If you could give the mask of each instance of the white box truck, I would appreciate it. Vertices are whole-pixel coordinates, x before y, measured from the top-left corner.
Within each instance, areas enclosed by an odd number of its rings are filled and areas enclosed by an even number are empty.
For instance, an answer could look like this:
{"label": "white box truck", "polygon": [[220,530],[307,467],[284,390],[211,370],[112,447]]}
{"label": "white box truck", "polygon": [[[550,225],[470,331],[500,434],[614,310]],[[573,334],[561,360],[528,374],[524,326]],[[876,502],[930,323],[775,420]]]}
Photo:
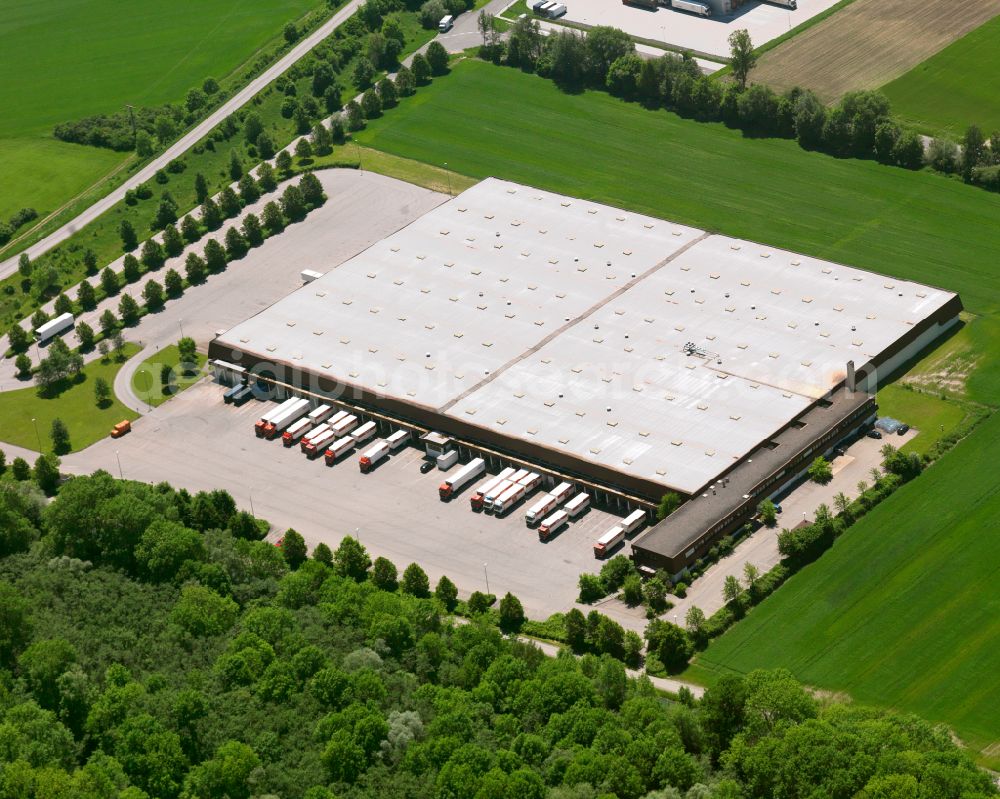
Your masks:
{"label": "white box truck", "polygon": [[483,509],[488,512],[491,512],[495,501],[499,496],[514,484],[511,479],[505,479],[498,483],[484,495],[483,504]]}
{"label": "white box truck", "polygon": [[254,426],[256,437],[264,437],[266,426],[277,416],[285,411],[298,400],[294,397],[286,400],[277,406],[273,406],[256,421]]}
{"label": "white box truck", "polygon": [[309,418],[305,417],[298,420],[288,427],[282,434],[282,442],[285,447],[292,447],[296,441],[312,429],[313,425]]}
{"label": "white box truck", "polygon": [[389,444],[392,451],[396,451],[409,442],[411,438],[411,432],[404,430],[398,430],[390,435],[386,440]]}
{"label": "white box truck", "polygon": [[593,546],[595,557],[600,558],[606,557],[608,553],[624,540],[626,533],[622,526],[616,525],[599,538]]}
{"label": "white box truck", "polygon": [[713,14],[710,6],[703,2],[698,2],[698,0],[671,0],[671,4],[673,8],[701,16],[709,17]]}
{"label": "white box truck", "polygon": [[483,510],[486,494],[493,490],[500,482],[507,479],[515,473],[515,469],[508,467],[503,470],[496,476],[491,478],[478,487],[474,493],[470,498],[471,507],[473,511],[479,511]]}
{"label": "white box truck", "polygon": [[539,523],[542,519],[553,511],[558,507],[558,502],[555,496],[551,494],[546,494],[531,506],[525,515],[525,523],[529,527]]}
{"label": "white box truck", "polygon": [[494,500],[492,507],[494,514],[499,517],[504,515],[524,498],[526,494],[525,486],[520,483],[514,483],[505,491]]}
{"label": "white box truck", "polygon": [[377,431],[377,424],[373,421],[368,421],[360,426],[350,434],[357,445],[373,437]]}
{"label": "white box truck", "polygon": [[626,535],[631,533],[640,527],[646,521],[646,512],[642,510],[635,510],[622,521],[620,526],[622,527]]}
{"label": "white box truck", "polygon": [[39,343],[43,343],[55,336],[72,328],[74,324],[74,317],[72,313],[66,312],[48,321],[41,325],[34,331]]}
{"label": "white box truck", "polygon": [[359,468],[362,473],[367,473],[379,462],[383,459],[388,456],[390,449],[388,444],[385,440],[380,440],[372,445],[362,453],[359,459]]}
{"label": "white box truck", "polygon": [[290,425],[307,414],[309,407],[309,400],[304,398],[299,398],[281,413],[274,416],[264,427],[264,437],[270,441],[277,435],[282,432]]}
{"label": "white box truck", "polygon": [[331,466],[342,456],[352,449],[356,443],[352,436],[347,436],[334,441],[329,445],[324,454],[325,462],[327,466]]}
{"label": "white box truck", "polygon": [[545,541],[552,537],[568,522],[569,516],[565,510],[559,510],[542,520],[538,530],[538,536],[540,541]]}
{"label": "white box truck", "polygon": [[485,472],[485,461],[481,458],[475,458],[441,483],[439,487],[439,497],[441,501],[448,501],[469,482]]}
{"label": "white box truck", "polygon": [[564,509],[568,514],[570,518],[574,518],[581,514],[590,504],[590,498],[587,493],[581,492],[575,496],[565,504]]}
{"label": "white box truck", "polygon": [[549,493],[555,497],[558,504],[561,504],[571,497],[575,489],[572,483],[566,482],[562,482]]}

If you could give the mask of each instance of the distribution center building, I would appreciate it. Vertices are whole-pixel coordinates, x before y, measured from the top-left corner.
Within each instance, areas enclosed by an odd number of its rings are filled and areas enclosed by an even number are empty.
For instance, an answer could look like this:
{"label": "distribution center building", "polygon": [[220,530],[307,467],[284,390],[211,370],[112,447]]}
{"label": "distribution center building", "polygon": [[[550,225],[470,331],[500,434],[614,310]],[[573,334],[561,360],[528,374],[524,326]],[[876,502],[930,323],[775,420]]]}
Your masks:
{"label": "distribution center building", "polygon": [[[794,454],[844,437],[875,413],[869,390],[957,322],[961,304],[951,293],[500,180],[487,179],[213,340],[209,355],[288,385],[336,395],[379,413],[573,477],[638,503],[655,503],[666,491],[701,500],[728,475],[747,475],[749,490],[792,463]],[[646,538],[665,552],[664,531],[691,515],[697,500],[632,544],[638,560]],[[685,532],[680,559],[650,553],[649,563],[673,569],[703,536]],[[774,455],[740,470],[763,447]],[[706,528],[700,516],[691,528]]]}

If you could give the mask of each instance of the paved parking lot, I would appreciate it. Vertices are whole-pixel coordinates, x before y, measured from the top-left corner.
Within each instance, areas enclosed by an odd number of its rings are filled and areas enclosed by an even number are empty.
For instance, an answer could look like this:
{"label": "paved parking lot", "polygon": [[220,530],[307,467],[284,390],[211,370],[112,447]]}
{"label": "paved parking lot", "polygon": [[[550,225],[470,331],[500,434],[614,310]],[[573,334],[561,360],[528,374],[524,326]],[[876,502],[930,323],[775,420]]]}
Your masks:
{"label": "paved parking lot", "polygon": [[440,502],[436,489],[445,474],[437,470],[420,475],[421,450],[406,448],[366,475],[359,472],[356,457],[348,455],[334,467],[306,459],[297,447],[286,449],[277,441],[258,440],[251,429],[263,406],[253,401],[238,409],[222,404],[222,388],[205,380],[134,423],[134,433],[117,441],[107,439],[64,459],[64,471],[84,474],[100,467],[118,475],[120,462],[124,478],[155,482],[163,480],[190,490],[222,488],[231,492],[241,507],[253,510],[276,527],[269,539],[276,540],[287,526],[300,531],[311,548],[322,541],[335,548],[344,535],[356,533],[373,556],[388,556],[401,569],[416,560],[434,581],[446,573],[464,593],[485,589],[488,574],[490,591],[500,596],[508,590],[518,596],[533,619],[568,609],[575,599],[579,573],[600,569],[591,549],[594,541],[618,519],[594,507],[565,528],[555,539],[543,544],[523,522],[529,499],[503,519],[471,512],[467,497],[482,480],[474,481],[449,503]]}
{"label": "paved parking lot", "polygon": [[608,25],[621,29],[634,36],[666,43],[673,46],[720,57],[729,57],[728,36],[737,29],[747,29],[755,46],[759,46],[785,33],[834,5],[838,0],[798,0],[798,9],[793,11],[763,2],[750,2],[731,15],[706,18],[665,7],[653,11],[606,0],[566,0],[567,11],[564,20],[593,26]]}

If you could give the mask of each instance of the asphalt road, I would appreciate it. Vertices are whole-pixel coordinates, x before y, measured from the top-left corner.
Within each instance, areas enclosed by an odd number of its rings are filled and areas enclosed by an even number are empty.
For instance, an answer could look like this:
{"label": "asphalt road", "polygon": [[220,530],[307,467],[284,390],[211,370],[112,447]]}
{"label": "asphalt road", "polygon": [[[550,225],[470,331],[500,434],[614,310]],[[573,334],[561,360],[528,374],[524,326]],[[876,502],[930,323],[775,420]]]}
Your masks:
{"label": "asphalt road", "polygon": [[[157,170],[165,167],[168,162],[182,155],[228,116],[239,109],[327,37],[340,25],[348,19],[361,4],[361,0],[351,0],[313,32],[298,43],[284,56],[222,105],[209,116],[121,185],[89,207],[75,218],[25,250],[33,260],[60,243],[123,199],[126,191],[152,178]],[[6,278],[16,270],[19,254],[0,263],[0,279]]]}

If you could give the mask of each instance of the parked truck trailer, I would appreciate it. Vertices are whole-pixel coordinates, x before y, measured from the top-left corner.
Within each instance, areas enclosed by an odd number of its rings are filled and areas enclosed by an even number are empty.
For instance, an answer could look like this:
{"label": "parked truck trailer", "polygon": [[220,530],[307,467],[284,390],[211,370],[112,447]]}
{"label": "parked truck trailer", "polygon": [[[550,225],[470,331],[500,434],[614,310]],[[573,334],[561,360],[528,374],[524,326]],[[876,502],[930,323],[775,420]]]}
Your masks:
{"label": "parked truck trailer", "polygon": [[439,486],[439,497],[441,501],[448,501],[466,485],[480,475],[485,472],[485,461],[481,458],[476,458],[462,467],[454,474],[445,479]]}
{"label": "parked truck trailer", "polygon": [[380,440],[372,445],[362,453],[359,459],[359,468],[362,473],[367,473],[379,462],[389,455],[390,449],[389,445],[385,440]]}
{"label": "parked truck trailer", "polygon": [[538,523],[558,507],[558,500],[551,494],[545,494],[543,497],[536,501],[526,513],[525,518],[526,525],[530,527]]}
{"label": "parked truck trailer", "polygon": [[616,525],[599,538],[593,547],[595,556],[600,559],[605,557],[617,546],[625,539],[626,532],[621,525]]}
{"label": "parked truck trailer", "polygon": [[373,437],[377,431],[377,424],[373,421],[368,421],[356,429],[350,434],[357,445]]}
{"label": "parked truck trailer", "polygon": [[327,466],[331,466],[335,464],[338,459],[354,448],[356,442],[352,436],[346,436],[333,442],[325,451],[324,456],[325,462]]}
{"label": "parked truck trailer", "polygon": [[474,493],[470,498],[470,504],[473,511],[482,511],[484,506],[485,498],[486,494],[493,490],[499,483],[507,479],[515,473],[515,469],[508,467],[503,470],[496,476],[491,478],[478,487]]}
{"label": "parked truck trailer", "polygon": [[696,0],[671,0],[671,4],[673,8],[708,18],[712,15],[712,10],[710,6],[703,2]]}
{"label": "parked truck trailer", "polygon": [[282,434],[282,442],[285,447],[289,447],[293,446],[295,442],[312,429],[313,424],[308,417],[304,417],[290,425]]}
{"label": "parked truck trailer", "polygon": [[553,537],[569,520],[569,514],[564,510],[559,510],[544,519],[543,519],[538,529],[538,536],[540,541],[546,541]]}
{"label": "parked truck trailer", "polygon": [[41,325],[34,331],[39,343],[43,343],[49,340],[55,336],[72,328],[74,324],[74,317],[72,313],[66,312],[48,321]]}
{"label": "parked truck trailer", "polygon": [[256,437],[264,437],[264,431],[267,424],[275,417],[289,408],[293,404],[298,400],[294,397],[286,400],[277,406],[273,406],[256,421],[254,426]]}
{"label": "parked truck trailer", "polygon": [[264,427],[264,437],[269,440],[274,439],[276,435],[280,434],[289,426],[305,415],[309,409],[309,400],[304,398],[299,398],[283,412],[273,417]]}

